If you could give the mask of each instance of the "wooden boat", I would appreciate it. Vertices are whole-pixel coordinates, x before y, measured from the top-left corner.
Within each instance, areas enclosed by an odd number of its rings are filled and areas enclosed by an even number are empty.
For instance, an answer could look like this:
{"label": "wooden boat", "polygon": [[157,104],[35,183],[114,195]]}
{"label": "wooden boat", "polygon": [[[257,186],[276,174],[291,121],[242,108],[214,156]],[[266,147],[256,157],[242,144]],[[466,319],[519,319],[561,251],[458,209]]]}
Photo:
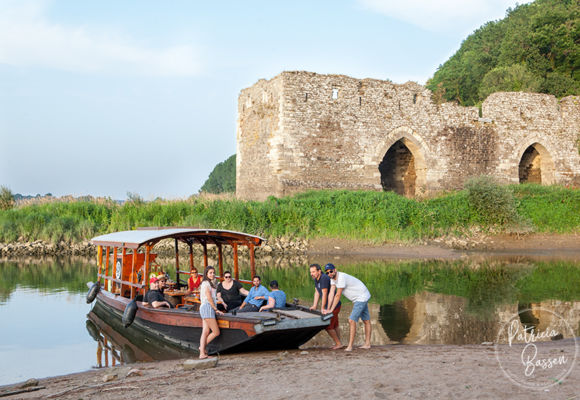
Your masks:
{"label": "wooden boat", "polygon": [[[87,295],[87,303],[97,299],[92,311],[103,320],[123,321],[126,328],[182,348],[198,350],[202,327],[202,320],[198,312],[184,306],[176,308],[154,308],[141,301],[148,288],[149,275],[154,272],[156,255],[153,250],[161,240],[171,239],[175,245],[176,281],[178,289],[181,284],[180,275],[189,275],[189,269],[194,266],[193,246],[198,245],[203,247],[204,268],[208,265],[208,245],[215,245],[217,249],[219,277],[223,276],[224,262],[224,246],[232,247],[234,277],[239,280],[239,248],[248,247],[251,275],[255,275],[255,248],[261,246],[265,240],[261,237],[233,231],[190,228],[146,228],[136,230],[111,233],[93,238],[91,242],[98,247],[97,256],[98,269],[97,282],[92,285]],[[227,313],[216,317],[222,334],[208,345],[208,353],[250,351],[297,348],[327,326],[331,315],[324,315],[297,304],[286,304],[286,308],[265,312]],[[189,250],[189,268],[185,271],[180,270],[179,257],[179,243],[184,243]]]}

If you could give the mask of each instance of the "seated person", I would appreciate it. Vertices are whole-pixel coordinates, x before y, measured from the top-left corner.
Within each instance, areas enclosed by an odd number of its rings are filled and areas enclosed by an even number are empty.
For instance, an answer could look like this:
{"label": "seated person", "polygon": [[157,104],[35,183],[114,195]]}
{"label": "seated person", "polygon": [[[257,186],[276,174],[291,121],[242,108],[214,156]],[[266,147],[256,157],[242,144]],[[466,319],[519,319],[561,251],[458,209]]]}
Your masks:
{"label": "seated person", "polygon": [[159,283],[159,290],[163,295],[164,293],[164,291],[168,288],[167,281],[167,276],[164,274],[160,274],[156,277]]}
{"label": "seated person", "polygon": [[258,311],[262,305],[267,299],[269,295],[268,291],[265,287],[261,285],[261,279],[257,274],[252,281],[252,285],[253,285],[246,298],[242,303],[240,307],[235,310],[237,312],[254,312]]}
{"label": "seated person", "polygon": [[172,308],[171,304],[167,301],[165,299],[163,295],[159,289],[160,284],[158,278],[154,277],[150,279],[150,290],[146,293],[144,297],[143,302],[151,305],[155,308],[164,307]]}
{"label": "seated person", "polygon": [[286,294],[279,289],[277,280],[272,280],[270,284],[271,291],[268,296],[268,301],[267,305],[262,306],[259,311],[263,311],[268,310],[275,308],[284,308],[286,305]]}
{"label": "seated person", "polygon": [[190,276],[188,280],[188,290],[191,292],[198,289],[201,283],[202,279],[201,275],[199,275],[197,269],[193,267],[190,272]]}
{"label": "seated person", "polygon": [[238,307],[242,304],[242,294],[247,296],[249,292],[244,288],[240,282],[233,279],[230,271],[224,271],[224,281],[219,283],[217,287],[217,295],[218,303],[217,307],[222,311],[227,311],[232,310]]}

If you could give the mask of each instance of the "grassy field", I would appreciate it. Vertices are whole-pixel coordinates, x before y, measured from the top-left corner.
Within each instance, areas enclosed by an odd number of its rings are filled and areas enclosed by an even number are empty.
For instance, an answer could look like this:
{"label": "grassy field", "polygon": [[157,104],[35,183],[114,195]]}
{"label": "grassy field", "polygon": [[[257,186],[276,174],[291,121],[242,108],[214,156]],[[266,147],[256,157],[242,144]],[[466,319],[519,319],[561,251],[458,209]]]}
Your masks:
{"label": "grassy field", "polygon": [[473,227],[497,231],[519,230],[563,233],[580,231],[580,190],[551,186],[525,185],[499,186],[483,179],[467,185],[465,190],[445,194],[435,198],[419,200],[409,199],[390,192],[340,191],[312,191],[285,198],[270,198],[262,202],[194,197],[186,201],[129,201],[121,205],[111,202],[56,202],[26,206],[0,211],[0,242],[45,240],[54,242],[86,240],[98,234],[147,226],[193,226],[237,230],[269,237],[337,237],[385,242],[432,238],[449,234],[461,236]]}

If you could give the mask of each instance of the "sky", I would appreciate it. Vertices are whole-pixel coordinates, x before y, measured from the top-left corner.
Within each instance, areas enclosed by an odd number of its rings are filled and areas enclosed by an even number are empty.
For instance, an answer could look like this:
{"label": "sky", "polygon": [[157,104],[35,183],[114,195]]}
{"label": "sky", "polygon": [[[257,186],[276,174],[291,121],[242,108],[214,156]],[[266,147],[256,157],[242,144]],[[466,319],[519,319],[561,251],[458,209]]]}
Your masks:
{"label": "sky", "polygon": [[0,0],[0,185],[20,194],[89,195],[125,199],[130,192],[150,201],[155,198],[181,199],[197,193],[217,163],[224,161],[236,151],[237,98],[241,90],[263,79],[271,79],[283,71],[302,70],[326,74],[342,74],[358,78],[389,79],[397,84],[413,81],[423,84],[454,53],[469,34],[488,21],[504,18],[508,7],[516,7],[516,0],[217,0],[212,1],[180,0],[111,0],[89,1],[67,0]]}

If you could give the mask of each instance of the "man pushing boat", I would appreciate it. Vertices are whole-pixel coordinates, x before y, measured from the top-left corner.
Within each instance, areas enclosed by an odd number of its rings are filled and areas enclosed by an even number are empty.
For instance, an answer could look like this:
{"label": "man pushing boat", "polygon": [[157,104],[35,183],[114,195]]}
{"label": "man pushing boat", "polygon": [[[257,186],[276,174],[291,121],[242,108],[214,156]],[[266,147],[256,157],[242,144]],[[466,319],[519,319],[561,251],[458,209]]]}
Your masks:
{"label": "man pushing boat", "polygon": [[366,286],[358,279],[343,272],[339,272],[333,264],[329,263],[325,267],[326,274],[331,278],[331,284],[336,287],[336,292],[331,306],[326,313],[332,313],[338,305],[342,294],[348,299],[353,302],[353,308],[349,318],[349,326],[350,328],[348,345],[345,351],[352,351],[356,332],[356,324],[360,318],[364,322],[365,338],[364,345],[359,348],[368,349],[371,347],[371,330],[370,313],[368,307],[368,302],[371,296]]}

